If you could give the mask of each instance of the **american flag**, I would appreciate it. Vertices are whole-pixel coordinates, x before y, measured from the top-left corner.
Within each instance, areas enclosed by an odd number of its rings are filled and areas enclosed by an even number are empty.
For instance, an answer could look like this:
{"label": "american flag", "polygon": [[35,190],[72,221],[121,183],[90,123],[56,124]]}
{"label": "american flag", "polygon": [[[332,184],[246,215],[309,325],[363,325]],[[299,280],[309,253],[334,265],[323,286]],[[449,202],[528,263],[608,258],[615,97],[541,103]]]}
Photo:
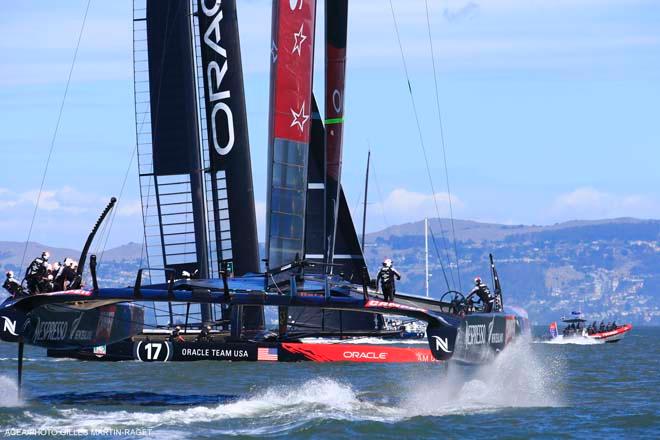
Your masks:
{"label": "american flag", "polygon": [[271,348],[262,347],[258,348],[258,361],[277,361],[278,359],[278,349],[276,348]]}

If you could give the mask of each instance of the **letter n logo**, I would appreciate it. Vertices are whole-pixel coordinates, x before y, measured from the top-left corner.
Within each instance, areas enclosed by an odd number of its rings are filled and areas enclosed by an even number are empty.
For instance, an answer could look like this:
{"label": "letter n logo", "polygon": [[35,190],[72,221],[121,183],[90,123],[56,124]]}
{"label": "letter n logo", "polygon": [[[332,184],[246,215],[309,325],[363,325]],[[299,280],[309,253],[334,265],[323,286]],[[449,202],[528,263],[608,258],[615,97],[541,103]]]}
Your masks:
{"label": "letter n logo", "polygon": [[18,336],[16,332],[16,321],[11,320],[7,317],[5,316],[1,316],[4,320],[4,324],[3,329],[4,332],[8,332],[14,336]]}

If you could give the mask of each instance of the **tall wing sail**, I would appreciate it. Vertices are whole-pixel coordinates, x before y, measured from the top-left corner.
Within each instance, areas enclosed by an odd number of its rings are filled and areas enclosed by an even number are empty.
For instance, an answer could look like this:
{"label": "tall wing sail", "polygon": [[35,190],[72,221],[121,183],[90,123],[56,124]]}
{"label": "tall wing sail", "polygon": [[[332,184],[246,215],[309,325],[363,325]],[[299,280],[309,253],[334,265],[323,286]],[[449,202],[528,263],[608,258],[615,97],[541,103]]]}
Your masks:
{"label": "tall wing sail", "polygon": [[219,272],[221,261],[232,261],[235,275],[259,272],[259,253],[247,119],[246,115],[239,33],[235,0],[196,0],[196,15],[198,23],[198,67],[204,88],[200,90],[201,122],[203,134],[203,149],[205,161],[209,227],[212,269],[212,274]]}
{"label": "tall wing sail", "polygon": [[[208,260],[205,211],[201,165],[190,13],[189,0],[147,0],[142,10],[136,5],[134,52],[136,119],[140,182],[147,254],[150,267],[161,267],[173,269],[179,274],[184,270],[192,273],[197,270],[203,276],[208,276]],[[163,274],[154,272],[150,274],[154,282],[163,280]]]}
{"label": "tall wing sail", "polygon": [[[134,62],[137,144],[138,148],[140,185],[147,255],[149,267],[173,270],[176,276],[181,277],[184,271],[202,278],[210,277],[205,194],[200,147],[200,135],[198,115],[190,0],[143,0],[134,2]],[[160,318],[167,318],[166,324],[189,322],[209,322],[215,319],[210,305],[194,305],[192,311],[181,304],[170,304],[169,311],[156,316],[157,323],[161,325]],[[165,272],[149,270],[150,282],[163,282]]]}
{"label": "tall wing sail", "polygon": [[291,262],[297,257],[302,258],[304,251],[305,210],[307,187],[307,167],[311,122],[313,58],[316,0],[273,0],[271,56],[271,83],[268,162],[267,225],[266,251],[270,267],[275,268]]}
{"label": "tall wing sail", "polygon": [[325,74],[325,107],[327,170],[326,187],[328,226],[328,233],[330,234],[329,261],[333,261],[337,239],[338,216],[340,208],[340,188],[344,114],[344,103],[348,6],[348,0],[326,1],[325,20],[326,43]]}

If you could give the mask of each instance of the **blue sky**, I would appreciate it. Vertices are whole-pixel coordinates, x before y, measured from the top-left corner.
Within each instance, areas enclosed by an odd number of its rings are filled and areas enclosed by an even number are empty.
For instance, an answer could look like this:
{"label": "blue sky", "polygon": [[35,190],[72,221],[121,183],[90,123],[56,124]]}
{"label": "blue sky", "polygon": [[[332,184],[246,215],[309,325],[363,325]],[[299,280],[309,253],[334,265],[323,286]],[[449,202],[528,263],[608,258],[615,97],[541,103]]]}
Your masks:
{"label": "blue sky", "polygon": [[[487,1],[429,0],[454,212],[458,218],[511,223],[549,224],[565,220],[626,216],[660,219],[660,123],[660,2],[637,0],[491,0]],[[92,2],[32,238],[49,244],[79,247],[109,196],[118,195],[135,143],[132,74],[132,1]],[[388,0],[352,0],[350,10],[344,168],[343,177],[351,206],[359,206],[368,144],[372,145],[374,164],[368,230],[436,215],[392,21]],[[0,147],[5,164],[0,175],[0,240],[25,240],[86,2],[77,0],[57,2],[39,1],[7,2],[0,17]],[[270,0],[238,0],[256,195],[261,226],[265,206],[270,15]],[[447,215],[447,198],[435,103],[424,0],[393,1],[442,215]],[[109,242],[110,246],[141,238],[136,170],[133,164]],[[316,91],[322,88],[322,50],[318,48]]]}

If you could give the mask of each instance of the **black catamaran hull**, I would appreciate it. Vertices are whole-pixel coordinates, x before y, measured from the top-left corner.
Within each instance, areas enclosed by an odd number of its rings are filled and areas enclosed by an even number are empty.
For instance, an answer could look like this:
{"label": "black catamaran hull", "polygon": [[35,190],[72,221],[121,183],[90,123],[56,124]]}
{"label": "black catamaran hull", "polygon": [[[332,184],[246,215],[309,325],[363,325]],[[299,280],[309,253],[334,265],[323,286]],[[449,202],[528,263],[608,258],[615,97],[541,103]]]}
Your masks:
{"label": "black catamaran hull", "polygon": [[338,340],[331,343],[263,342],[243,341],[239,342],[215,341],[205,343],[188,341],[176,342],[160,339],[134,338],[108,345],[75,350],[48,350],[48,356],[89,360],[112,361],[135,360],[144,362],[217,361],[268,361],[291,362],[305,361],[322,362],[368,362],[391,363],[416,363],[431,362],[442,356],[461,363],[480,364],[489,362],[508,345],[529,334],[530,328],[527,319],[514,315],[502,313],[479,313],[460,318],[451,327],[439,327],[431,326],[428,330],[430,348],[402,347],[374,344],[359,344],[343,343]]}
{"label": "black catamaran hull", "polygon": [[143,308],[133,304],[123,303],[99,305],[94,307],[81,307],[75,304],[48,304],[34,308],[28,312],[15,308],[0,310],[0,317],[3,321],[0,339],[9,342],[20,342],[21,338],[27,344],[53,349],[77,349],[82,346],[95,346],[111,344],[121,341],[138,334],[143,331],[144,319],[144,312]]}

